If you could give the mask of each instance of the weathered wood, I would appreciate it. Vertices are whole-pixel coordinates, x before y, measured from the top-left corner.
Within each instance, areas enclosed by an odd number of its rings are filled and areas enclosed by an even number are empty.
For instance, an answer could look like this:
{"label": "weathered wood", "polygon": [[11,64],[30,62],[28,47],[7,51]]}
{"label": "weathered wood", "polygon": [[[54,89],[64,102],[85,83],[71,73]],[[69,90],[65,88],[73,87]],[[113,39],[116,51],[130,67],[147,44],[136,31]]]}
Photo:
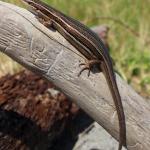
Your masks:
{"label": "weathered wood", "polygon": [[[91,116],[112,135],[118,140],[118,122],[114,104],[108,88],[104,77],[102,73],[91,73],[90,77],[87,77],[87,71],[83,72],[79,78],[77,75],[80,70],[79,63],[84,61],[84,59],[71,51],[77,52],[58,32],[49,30],[39,23],[33,15],[27,11],[11,5],[1,2],[0,5],[0,48],[2,52],[3,52],[24,66],[40,74],[44,77],[51,81],[73,100]],[[150,146],[150,108],[148,103],[141,97],[117,75],[117,81],[124,107],[126,117],[127,129],[127,142],[129,150],[148,150]]]}
{"label": "weathered wood", "polygon": [[[80,132],[79,137],[74,147],[73,146],[73,150],[117,150],[118,148],[117,141],[101,127],[98,123],[95,122],[92,124],[81,133]],[[125,150],[125,148],[121,149],[124,150]]]}

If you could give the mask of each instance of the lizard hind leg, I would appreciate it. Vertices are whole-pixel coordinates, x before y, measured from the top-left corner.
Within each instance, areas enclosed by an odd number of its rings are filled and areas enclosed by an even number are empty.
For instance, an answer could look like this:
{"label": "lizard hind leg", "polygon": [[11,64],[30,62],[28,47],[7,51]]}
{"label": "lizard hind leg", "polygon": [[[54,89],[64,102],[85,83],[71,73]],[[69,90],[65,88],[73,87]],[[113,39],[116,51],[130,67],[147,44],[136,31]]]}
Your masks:
{"label": "lizard hind leg", "polygon": [[79,66],[84,66],[79,73],[78,76],[82,75],[81,74],[84,70],[88,70],[88,76],[90,76],[90,74],[91,70],[94,65],[102,63],[100,62],[102,61],[95,59],[91,60],[85,61],[85,63],[80,63]]}

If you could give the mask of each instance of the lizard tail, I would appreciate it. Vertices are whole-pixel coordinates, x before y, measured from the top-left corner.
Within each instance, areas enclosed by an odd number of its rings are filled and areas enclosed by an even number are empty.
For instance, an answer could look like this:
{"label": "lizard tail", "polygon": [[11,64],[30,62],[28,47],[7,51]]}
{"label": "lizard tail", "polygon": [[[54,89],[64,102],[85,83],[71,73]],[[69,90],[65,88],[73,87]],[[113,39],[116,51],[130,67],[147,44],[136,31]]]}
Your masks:
{"label": "lizard tail", "polygon": [[119,127],[119,146],[118,150],[121,150],[123,145],[124,146],[126,147],[126,130],[125,117],[123,109],[123,105],[122,104],[121,99],[117,85],[115,75],[113,71],[112,67],[109,66],[112,64],[107,64],[107,62],[102,62],[100,65],[100,67],[105,76],[106,79],[109,86],[110,91],[114,101],[116,107],[117,115],[118,113]]}

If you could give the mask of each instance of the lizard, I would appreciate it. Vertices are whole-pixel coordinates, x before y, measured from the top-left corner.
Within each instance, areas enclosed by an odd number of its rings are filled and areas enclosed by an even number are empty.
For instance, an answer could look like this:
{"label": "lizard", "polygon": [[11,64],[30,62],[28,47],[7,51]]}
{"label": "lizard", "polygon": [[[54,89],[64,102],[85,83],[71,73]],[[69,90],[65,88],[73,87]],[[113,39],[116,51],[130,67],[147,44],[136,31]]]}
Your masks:
{"label": "lizard", "polygon": [[80,64],[81,65],[85,65],[83,69],[79,72],[79,76],[85,69],[89,70],[88,76],[89,75],[91,68],[95,65],[99,67],[100,71],[102,71],[105,77],[112,96],[116,109],[118,115],[119,125],[119,145],[118,150],[122,150],[122,146],[127,146],[126,139],[126,129],[125,116],[121,98],[117,84],[115,74],[114,72],[112,63],[108,51],[101,40],[96,34],[83,24],[76,20],[66,15],[52,7],[41,1],[37,0],[22,0],[27,3],[32,7],[39,17],[39,19],[42,19],[45,26],[54,28],[56,30],[72,45],[88,60],[88,62]]}

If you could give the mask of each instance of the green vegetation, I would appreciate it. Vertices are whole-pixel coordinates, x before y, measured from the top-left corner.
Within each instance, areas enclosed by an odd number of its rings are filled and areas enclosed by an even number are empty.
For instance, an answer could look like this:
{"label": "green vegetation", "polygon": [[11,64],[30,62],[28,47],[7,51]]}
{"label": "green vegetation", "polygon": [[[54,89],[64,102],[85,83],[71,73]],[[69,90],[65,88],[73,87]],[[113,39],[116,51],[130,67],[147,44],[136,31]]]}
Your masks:
{"label": "green vegetation", "polygon": [[[142,0],[117,0],[113,1],[109,0],[101,1],[103,0],[44,0],[48,3],[54,7],[75,18],[81,21],[90,27],[96,25],[102,24],[106,24],[110,27],[109,38],[109,42],[111,49],[111,54],[116,64],[116,69],[125,80],[133,86],[139,92],[143,94],[150,95],[150,14],[150,2],[147,0],[140,1]],[[6,60],[2,58],[5,56],[0,56],[0,64],[1,62],[0,71],[1,71],[2,66],[8,66],[5,64],[10,64],[10,60],[6,59]],[[119,24],[115,19],[119,20],[123,22],[123,24],[128,25],[136,33],[132,33],[128,28],[124,26]],[[15,3],[19,6],[21,4],[20,0],[3,0],[7,2]],[[14,66],[12,64],[11,67],[6,67],[8,72],[13,69],[10,69]],[[14,67],[16,72],[16,65],[15,67]],[[112,18],[105,18],[110,17]]]}

